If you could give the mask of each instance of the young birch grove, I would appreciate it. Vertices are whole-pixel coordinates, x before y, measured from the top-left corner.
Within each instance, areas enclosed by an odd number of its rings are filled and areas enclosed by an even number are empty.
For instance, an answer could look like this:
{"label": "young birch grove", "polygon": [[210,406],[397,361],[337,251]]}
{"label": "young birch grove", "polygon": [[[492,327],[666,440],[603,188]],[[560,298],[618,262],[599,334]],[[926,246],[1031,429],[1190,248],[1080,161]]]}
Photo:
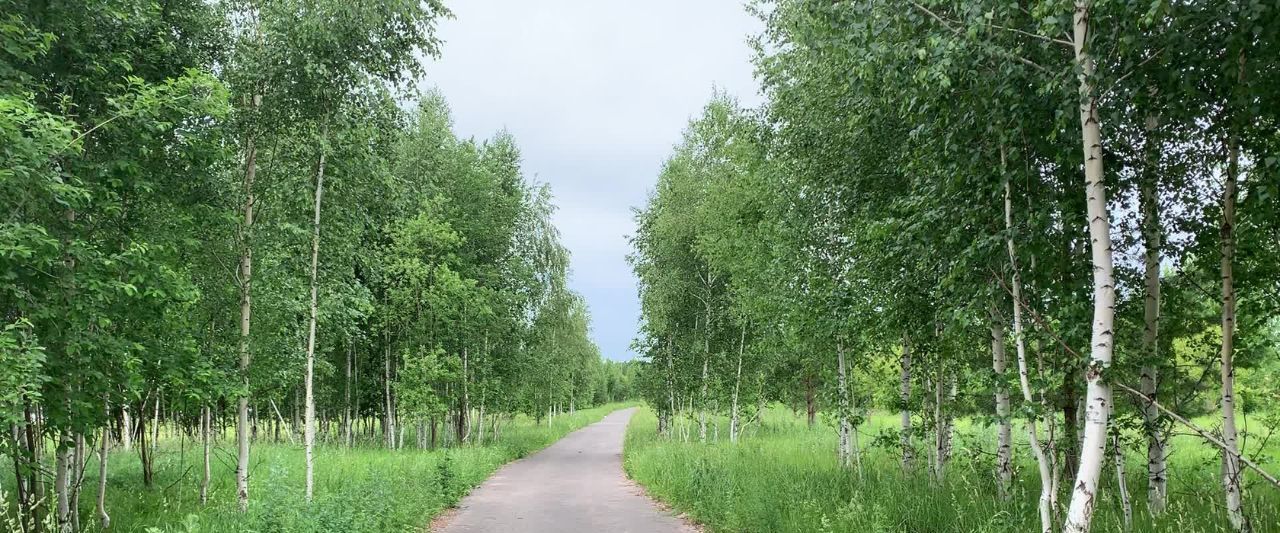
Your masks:
{"label": "young birch grove", "polygon": [[[140,471],[143,499],[197,487],[199,506],[230,504],[244,514],[284,496],[249,492],[280,465],[264,465],[259,446],[301,446],[306,470],[297,487],[308,505],[323,492],[323,457],[376,446],[395,451],[495,445],[520,414],[545,427],[562,414],[626,397],[627,367],[604,364],[588,332],[590,317],[582,298],[568,287],[568,253],[552,220],[555,207],[549,187],[525,177],[515,139],[504,131],[482,142],[455,136],[446,102],[435,92],[419,92],[423,59],[440,53],[435,24],[450,12],[436,0],[304,1],[33,2],[4,0],[0,2],[0,203],[6,216],[0,223],[0,423],[0,473],[0,523],[25,533],[110,530],[118,487],[138,487],[131,471]],[[171,484],[156,482],[157,470],[192,453],[203,455],[186,473],[161,472]],[[457,499],[442,465],[444,497]],[[234,484],[214,478],[233,466]]]}
{"label": "young birch grove", "polygon": [[[1280,9],[1265,2],[870,0],[769,0],[750,4],[766,28],[751,41],[766,103],[749,110],[721,92],[689,124],[644,207],[637,211],[631,261],[639,281],[643,312],[637,348],[647,361],[641,380],[658,422],[652,450],[628,451],[636,478],[647,485],[645,457],[664,457],[668,466],[650,487],[730,530],[764,527],[735,499],[715,504],[706,463],[689,467],[700,483],[683,492],[670,470],[680,453],[714,463],[738,453],[688,450],[689,426],[697,419],[699,442],[707,442],[707,418],[728,415],[734,443],[757,438],[753,453],[767,453],[784,438],[763,428],[772,402],[809,415],[820,411],[831,435],[833,461],[859,484],[881,477],[930,480],[912,490],[936,492],[945,516],[955,486],[988,487],[963,497],[1013,518],[969,530],[1075,532],[1116,528],[1270,530],[1280,520],[1279,495],[1266,437],[1280,424],[1273,401],[1280,392],[1280,283]],[[903,511],[887,530],[930,530],[925,517]],[[882,411],[900,411],[891,425],[874,422]],[[1217,456],[1216,462],[1178,459],[1186,454]],[[869,495],[892,510],[910,505]],[[778,509],[757,518],[781,519]]]}

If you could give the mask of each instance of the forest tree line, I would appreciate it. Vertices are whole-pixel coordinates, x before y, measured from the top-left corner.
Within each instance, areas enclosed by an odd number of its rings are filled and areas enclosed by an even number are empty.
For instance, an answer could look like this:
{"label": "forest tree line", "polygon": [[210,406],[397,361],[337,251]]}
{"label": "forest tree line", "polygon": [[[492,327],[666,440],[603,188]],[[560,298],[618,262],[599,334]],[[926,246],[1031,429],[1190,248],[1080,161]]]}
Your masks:
{"label": "forest tree line", "polygon": [[[306,497],[312,496],[312,456],[318,440],[325,445],[430,448],[491,440],[520,412],[539,419],[630,396],[631,366],[604,363],[590,336],[586,302],[567,286],[569,255],[552,220],[555,209],[549,187],[523,175],[517,142],[504,131],[482,142],[456,136],[442,96],[417,92],[426,59],[439,53],[435,24],[450,13],[437,0],[295,1],[38,2],[2,0],[0,26],[0,308],[4,312],[0,341],[0,452],[13,476],[5,488],[25,531],[75,531],[90,522],[109,528],[107,460],[113,450],[135,449],[150,487],[157,439],[175,434],[204,443],[203,501],[208,484],[210,444],[234,438],[239,506],[249,506],[250,443],[269,439],[295,441],[306,448]],[[96,491],[97,517],[81,519],[79,501]],[[92,458],[96,458],[98,487],[81,487]]]}
{"label": "forest tree line", "polygon": [[[1273,407],[1280,394],[1280,101],[1280,10],[1266,2],[875,0],[777,0],[752,4],[766,26],[753,42],[766,103],[748,110],[721,93],[691,122],[637,218],[631,261],[640,282],[643,320],[637,346],[647,362],[640,379],[663,436],[706,442],[720,438],[708,416],[727,416],[729,442],[756,427],[768,402],[780,401],[805,412],[810,424],[828,414],[839,434],[838,460],[857,473],[868,444],[893,449],[905,470],[942,483],[952,456],[955,420],[967,416],[989,427],[990,495],[1009,500],[1014,474],[1039,479],[1038,511],[1041,531],[1088,531],[1098,502],[1122,501],[1127,519],[1135,512],[1165,513],[1172,476],[1204,474],[1166,469],[1171,434],[1191,434],[1218,452],[1222,465],[1204,465],[1217,479],[1221,520],[1236,530],[1250,529],[1249,492],[1280,490],[1264,458],[1250,456],[1280,422]],[[1131,498],[1121,470],[1119,494],[1099,494],[1101,476],[1131,447],[1147,456],[1145,498]],[[897,432],[859,442],[859,430],[871,408],[901,412]],[[1034,461],[1034,469],[1016,469],[1014,447]],[[1245,432],[1236,421],[1249,414],[1263,421]]]}

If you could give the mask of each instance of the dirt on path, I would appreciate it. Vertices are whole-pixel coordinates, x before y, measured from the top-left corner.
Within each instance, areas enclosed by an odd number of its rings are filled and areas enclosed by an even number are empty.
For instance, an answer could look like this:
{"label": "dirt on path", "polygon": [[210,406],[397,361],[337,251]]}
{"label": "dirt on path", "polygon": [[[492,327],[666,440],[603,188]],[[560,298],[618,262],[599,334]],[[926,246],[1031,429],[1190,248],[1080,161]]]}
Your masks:
{"label": "dirt on path", "polygon": [[503,467],[461,501],[457,509],[442,516],[432,526],[432,530],[443,533],[538,533],[542,532],[693,533],[698,529],[664,511],[625,476],[622,467],[622,447],[627,424],[636,409],[631,408],[610,413],[601,421],[570,434],[546,449]]}

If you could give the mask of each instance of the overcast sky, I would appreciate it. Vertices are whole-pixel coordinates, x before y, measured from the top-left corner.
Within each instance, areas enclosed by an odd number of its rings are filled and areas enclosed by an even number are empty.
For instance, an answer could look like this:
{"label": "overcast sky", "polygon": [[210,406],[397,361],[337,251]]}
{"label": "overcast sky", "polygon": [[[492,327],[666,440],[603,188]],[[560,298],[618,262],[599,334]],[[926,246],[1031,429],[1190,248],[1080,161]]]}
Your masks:
{"label": "overcast sky", "polygon": [[460,0],[448,3],[456,18],[440,24],[439,35],[445,41],[440,59],[427,66],[427,86],[435,85],[449,101],[458,135],[483,139],[504,128],[515,136],[521,148],[526,176],[551,184],[559,209],[555,221],[572,256],[572,287],[587,298],[593,318],[593,336],[607,358],[619,360],[633,358],[629,348],[640,316],[636,284],[625,257],[634,227],[630,208],[642,206],[664,161],[686,125],[719,87],[752,107],[761,101],[752,74],[748,37],[757,33],[762,25],[736,0]]}

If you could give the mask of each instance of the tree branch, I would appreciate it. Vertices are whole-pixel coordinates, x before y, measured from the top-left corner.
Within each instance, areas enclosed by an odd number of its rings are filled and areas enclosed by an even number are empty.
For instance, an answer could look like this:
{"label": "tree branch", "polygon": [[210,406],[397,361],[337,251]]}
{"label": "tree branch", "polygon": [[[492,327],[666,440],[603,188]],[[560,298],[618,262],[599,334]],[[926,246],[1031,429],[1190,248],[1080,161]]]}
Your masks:
{"label": "tree branch", "polygon": [[[1122,383],[1111,381],[1112,385],[1135,396],[1153,406],[1171,418],[1194,432],[1202,438],[1220,448],[1226,453],[1230,453],[1256,473],[1276,487],[1280,489],[1280,480],[1268,473],[1255,463],[1246,457],[1238,450],[1233,450],[1225,443],[1187,419],[1167,408],[1152,398]],[[1017,301],[1014,305],[1019,305],[1030,314],[1038,326],[1053,337],[1065,350],[1075,357],[1080,357],[1080,353],[1073,349],[1062,340],[1051,327],[1044,323],[1039,316],[1022,301]],[[1012,293],[1001,278],[1001,285],[1012,297]]]}
{"label": "tree branch", "polygon": [[[1228,445],[1192,422],[1160,404],[1154,399],[1122,383],[1112,383],[1118,388],[1135,396],[1151,405],[1194,432],[1201,437],[1226,451],[1231,449]],[[1236,449],[1229,452],[1261,477],[1280,489],[1280,480],[1268,473]]]}
{"label": "tree branch", "polygon": [[[910,0],[911,5],[935,20],[947,30],[957,35],[963,35],[963,32],[958,28],[953,27],[950,22],[914,0]],[[999,47],[993,47],[998,52],[1010,58],[1048,74],[1055,74],[1052,70],[1038,64],[1026,58]],[[1056,41],[1055,39],[1049,38],[1043,36],[1032,34],[1039,38],[1049,39],[1051,41]]]}

